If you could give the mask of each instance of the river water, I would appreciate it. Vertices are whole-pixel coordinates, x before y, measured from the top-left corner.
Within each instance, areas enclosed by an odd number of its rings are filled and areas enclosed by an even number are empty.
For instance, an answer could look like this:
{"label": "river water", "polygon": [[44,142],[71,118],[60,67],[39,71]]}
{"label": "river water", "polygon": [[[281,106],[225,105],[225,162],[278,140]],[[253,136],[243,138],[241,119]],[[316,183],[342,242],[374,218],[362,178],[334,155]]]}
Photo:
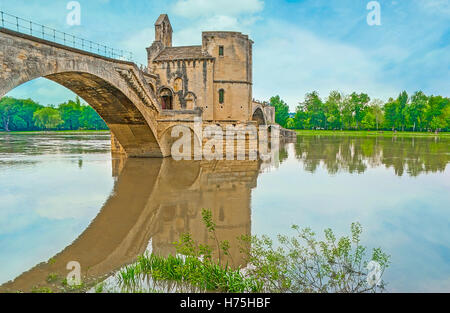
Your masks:
{"label": "river water", "polygon": [[201,220],[201,208],[212,209],[219,239],[231,241],[231,253],[238,256],[236,237],[245,234],[262,235],[292,234],[289,227],[293,224],[308,227],[321,234],[325,228],[332,228],[337,235],[348,235],[351,222],[360,222],[363,227],[362,241],[368,248],[381,247],[391,256],[391,264],[384,277],[390,292],[450,292],[450,167],[450,139],[433,137],[419,138],[320,136],[299,136],[296,142],[283,144],[278,164],[268,166],[255,161],[174,161],[170,159],[122,159],[111,156],[109,133],[59,134],[44,133],[40,134],[0,134],[0,291],[27,291],[39,286],[45,286],[52,275],[61,278],[69,272],[66,268],[68,261],[80,262],[83,275],[99,279],[134,261],[136,256],[149,249],[162,254],[174,253],[173,243],[183,233],[189,232],[199,242],[209,242]]}

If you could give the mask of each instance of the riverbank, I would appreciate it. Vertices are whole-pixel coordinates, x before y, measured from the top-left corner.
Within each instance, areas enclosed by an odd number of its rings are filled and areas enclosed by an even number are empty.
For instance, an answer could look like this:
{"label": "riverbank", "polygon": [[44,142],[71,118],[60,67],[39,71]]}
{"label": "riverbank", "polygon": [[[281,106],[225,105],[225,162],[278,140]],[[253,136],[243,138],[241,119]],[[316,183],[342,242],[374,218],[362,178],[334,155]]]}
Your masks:
{"label": "riverbank", "polygon": [[387,137],[446,137],[450,138],[450,132],[442,132],[438,133],[430,132],[409,132],[377,131],[351,131],[347,130],[343,131],[339,130],[296,130],[297,135],[306,136],[315,136],[319,135],[328,136],[345,136],[372,137],[376,136]]}
{"label": "riverbank", "polygon": [[13,135],[18,134],[25,134],[29,135],[40,134],[92,134],[99,133],[106,134],[110,132],[109,130],[62,130],[60,131],[14,131],[8,132],[4,131],[0,131],[0,135],[9,134]]}

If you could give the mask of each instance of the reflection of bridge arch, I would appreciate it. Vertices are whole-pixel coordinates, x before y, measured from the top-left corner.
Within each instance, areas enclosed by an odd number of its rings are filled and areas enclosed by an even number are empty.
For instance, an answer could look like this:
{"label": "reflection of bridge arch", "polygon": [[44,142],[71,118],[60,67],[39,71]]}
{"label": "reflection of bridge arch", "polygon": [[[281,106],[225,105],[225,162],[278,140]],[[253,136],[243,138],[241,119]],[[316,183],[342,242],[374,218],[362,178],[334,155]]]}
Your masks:
{"label": "reflection of bridge arch", "polygon": [[221,239],[230,241],[235,248],[234,256],[239,255],[236,239],[239,235],[250,234],[250,203],[251,189],[256,186],[256,180],[259,170],[259,163],[255,161],[217,161],[213,162],[195,161],[175,161],[170,158],[164,159],[128,159],[124,161],[114,161],[113,167],[118,177],[113,192],[99,213],[84,232],[70,245],[52,258],[52,262],[40,264],[0,287],[0,291],[29,291],[35,286],[51,286],[45,281],[50,273],[57,273],[62,279],[67,275],[66,264],[70,261],[80,261],[83,276],[100,278],[135,260],[136,256],[143,253],[152,239],[153,251],[163,254],[175,252],[172,243],[183,233],[190,232],[200,243],[206,243],[209,239],[201,219],[201,208],[213,209],[214,220],[218,223],[217,231]]}
{"label": "reflection of bridge arch", "polygon": [[2,66],[0,92],[1,97],[16,87],[31,80],[42,77],[49,79],[71,90],[89,103],[99,114],[104,120],[129,156],[162,156],[157,137],[156,116],[160,110],[156,99],[143,74],[133,63],[111,59],[15,32],[0,28],[0,68]]}

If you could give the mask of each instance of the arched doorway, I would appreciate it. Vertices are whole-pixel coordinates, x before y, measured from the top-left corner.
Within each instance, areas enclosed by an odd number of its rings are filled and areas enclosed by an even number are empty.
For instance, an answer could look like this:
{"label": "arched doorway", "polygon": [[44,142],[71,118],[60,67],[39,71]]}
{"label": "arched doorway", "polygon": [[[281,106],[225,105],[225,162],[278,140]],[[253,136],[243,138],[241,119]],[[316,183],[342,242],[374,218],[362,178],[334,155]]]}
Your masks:
{"label": "arched doorway", "polygon": [[172,91],[168,88],[162,88],[160,91],[160,98],[161,106],[163,110],[173,110],[173,95]]}

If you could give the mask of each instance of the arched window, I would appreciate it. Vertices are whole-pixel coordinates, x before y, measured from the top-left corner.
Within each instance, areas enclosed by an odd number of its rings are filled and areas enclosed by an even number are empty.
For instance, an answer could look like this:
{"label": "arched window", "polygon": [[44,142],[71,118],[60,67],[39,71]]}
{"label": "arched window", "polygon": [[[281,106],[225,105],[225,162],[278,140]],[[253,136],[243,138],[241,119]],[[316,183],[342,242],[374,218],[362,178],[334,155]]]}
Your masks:
{"label": "arched window", "polygon": [[224,103],[224,89],[220,89],[219,92],[219,103],[222,104]]}

